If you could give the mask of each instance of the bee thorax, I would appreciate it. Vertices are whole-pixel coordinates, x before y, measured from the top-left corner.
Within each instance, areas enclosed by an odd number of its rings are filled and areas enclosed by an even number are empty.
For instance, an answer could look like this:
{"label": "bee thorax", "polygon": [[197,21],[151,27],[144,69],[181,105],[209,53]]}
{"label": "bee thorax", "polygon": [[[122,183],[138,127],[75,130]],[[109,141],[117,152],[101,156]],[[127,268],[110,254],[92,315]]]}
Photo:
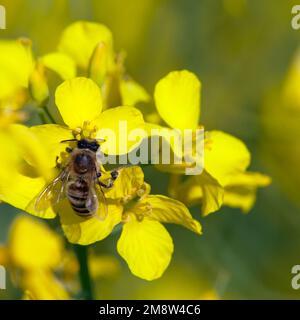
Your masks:
{"label": "bee thorax", "polygon": [[73,164],[74,168],[74,171],[79,174],[83,174],[88,172],[93,169],[94,169],[94,159],[88,154],[82,153],[80,153],[75,156]]}

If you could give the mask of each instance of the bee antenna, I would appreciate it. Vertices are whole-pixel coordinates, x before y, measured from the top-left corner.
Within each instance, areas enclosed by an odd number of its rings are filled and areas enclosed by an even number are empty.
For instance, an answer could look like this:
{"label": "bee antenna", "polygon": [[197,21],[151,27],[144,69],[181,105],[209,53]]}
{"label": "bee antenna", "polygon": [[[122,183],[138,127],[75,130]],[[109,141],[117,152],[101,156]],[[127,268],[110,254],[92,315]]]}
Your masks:
{"label": "bee antenna", "polygon": [[60,143],[72,142],[73,141],[78,141],[78,140],[74,138],[75,139],[71,139],[65,140],[60,141]]}

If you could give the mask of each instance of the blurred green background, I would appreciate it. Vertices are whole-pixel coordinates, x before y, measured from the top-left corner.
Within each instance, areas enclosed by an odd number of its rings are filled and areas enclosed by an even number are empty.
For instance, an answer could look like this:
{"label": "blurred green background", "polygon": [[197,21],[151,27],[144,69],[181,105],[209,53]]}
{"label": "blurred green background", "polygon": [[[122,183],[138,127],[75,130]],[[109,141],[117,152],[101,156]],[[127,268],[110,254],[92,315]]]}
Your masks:
{"label": "blurred green background", "polygon": [[[223,299],[300,298],[300,293],[291,287],[291,267],[300,263],[300,210],[299,206],[279,177],[285,175],[286,165],[274,166],[269,142],[272,137],[264,128],[265,118],[272,117],[272,112],[263,112],[264,100],[269,91],[280,84],[284,78],[299,44],[300,31],[291,29],[291,8],[298,1],[250,0],[103,0],[39,0],[1,0],[7,11],[7,29],[0,31],[1,38],[13,38],[24,36],[32,39],[36,54],[42,54],[55,49],[61,30],[74,20],[89,20],[106,24],[113,32],[116,50],[125,49],[128,55],[126,62],[128,72],[152,94],[156,82],[170,71],[185,68],[197,74],[202,82],[202,104],[201,121],[207,129],[223,130],[244,140],[252,154],[251,170],[264,172],[272,176],[273,182],[270,187],[259,190],[255,207],[248,215],[244,215],[238,210],[224,207],[219,212],[201,220],[204,232],[203,236],[199,237],[177,226],[167,226],[174,238],[175,253],[170,266],[161,279],[151,282],[147,282],[134,277],[116,253],[117,233],[93,246],[96,252],[115,255],[123,266],[115,277],[95,280],[96,297],[100,299],[195,298],[206,297],[213,289]],[[167,191],[168,176],[148,167],[145,171],[147,179],[151,181],[153,194]],[[10,223],[18,211],[5,205],[1,205],[0,241],[5,241]],[[10,282],[8,290],[0,293],[1,298],[17,298]],[[192,208],[192,213],[199,219],[200,208]],[[282,128],[277,127],[278,131],[289,125],[285,122]],[[271,144],[275,149],[279,142]],[[292,169],[299,172],[299,166]],[[286,175],[292,175],[290,168]],[[300,148],[300,142],[294,148]],[[293,157],[292,153],[285,157]]]}

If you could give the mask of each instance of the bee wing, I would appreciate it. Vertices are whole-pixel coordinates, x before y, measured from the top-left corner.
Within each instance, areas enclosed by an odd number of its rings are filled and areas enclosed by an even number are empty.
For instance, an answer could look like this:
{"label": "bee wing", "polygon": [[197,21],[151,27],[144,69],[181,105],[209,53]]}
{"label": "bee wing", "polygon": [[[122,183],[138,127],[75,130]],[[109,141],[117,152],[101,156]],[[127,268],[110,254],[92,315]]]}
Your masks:
{"label": "bee wing", "polygon": [[89,189],[89,193],[85,204],[86,210],[87,208],[90,214],[95,214],[97,212],[98,206],[98,200],[96,192],[94,186],[90,185]]}
{"label": "bee wing", "polygon": [[105,197],[104,193],[101,187],[95,182],[93,186],[90,187],[90,193],[86,204],[86,208],[91,212],[95,212],[96,213],[95,217],[102,221],[107,217],[108,211],[107,201]]}
{"label": "bee wing", "polygon": [[65,191],[67,182],[69,177],[69,172],[65,169],[49,184],[46,187],[38,196],[35,200],[34,207],[36,212],[42,212],[46,211],[49,207],[57,204],[64,199],[65,195],[66,195]]}

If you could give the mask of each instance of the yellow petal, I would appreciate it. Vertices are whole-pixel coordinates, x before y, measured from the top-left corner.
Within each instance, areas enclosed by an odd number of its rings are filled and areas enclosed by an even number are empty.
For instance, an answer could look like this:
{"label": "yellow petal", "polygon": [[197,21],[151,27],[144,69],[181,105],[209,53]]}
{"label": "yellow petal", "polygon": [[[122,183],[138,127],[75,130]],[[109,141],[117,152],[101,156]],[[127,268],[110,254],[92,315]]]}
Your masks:
{"label": "yellow petal", "polygon": [[112,35],[110,30],[105,26],[101,24],[91,22],[83,21],[78,21],[68,26],[63,32],[58,47],[59,51],[63,52],[73,58],[77,65],[81,68],[86,70],[88,67],[90,59],[94,50],[96,46],[99,42],[104,42],[112,51]]}
{"label": "yellow petal", "polygon": [[[0,171],[1,176],[0,183],[0,199],[18,208],[26,211],[32,214],[45,218],[51,218],[55,217],[55,214],[50,207],[46,212],[40,213],[35,212],[34,204],[34,200],[40,192],[44,189],[46,182],[53,178],[53,173],[48,164],[49,160],[46,150],[42,144],[29,128],[21,125],[11,125],[7,131],[12,139],[10,143],[11,150],[15,149],[14,153],[8,158],[9,153],[1,158],[0,164],[3,164],[8,171],[6,175]],[[8,147],[6,142],[3,146],[3,150]],[[13,158],[12,155],[18,154],[18,158]],[[24,159],[28,162],[26,163],[23,159]],[[6,158],[7,162],[4,161]]]}
{"label": "yellow petal", "polygon": [[38,269],[43,269],[54,268],[61,262],[63,249],[63,242],[61,238],[43,223],[27,216],[23,216],[14,220],[14,221],[9,234],[9,247],[11,259],[14,266],[27,270]]}
{"label": "yellow petal", "polygon": [[220,186],[216,180],[214,180],[206,171],[201,175],[188,178],[186,181],[177,183],[175,187],[173,182],[172,189],[172,195],[190,206],[200,203],[202,203],[202,211],[204,216],[218,210],[223,205],[239,208],[246,213],[252,208],[255,202],[257,188],[268,186],[271,182],[270,177],[256,172],[245,172],[234,175],[225,187]]}
{"label": "yellow petal", "polygon": [[49,91],[46,77],[45,73],[45,69],[43,64],[39,62],[37,62],[33,71],[30,76],[29,83],[29,90],[32,97],[38,104],[38,106],[42,106],[46,104],[49,97]]}
{"label": "yellow petal", "polygon": [[40,194],[46,185],[44,178],[34,178],[28,177],[18,173],[14,173],[10,178],[15,182],[10,184],[6,182],[0,181],[0,200],[9,204],[15,207],[25,211],[31,214],[42,218],[49,219],[54,218],[56,215],[50,207],[46,211],[41,213],[34,210],[34,201],[36,197]]}
{"label": "yellow petal", "polygon": [[198,183],[199,183],[202,188],[202,192],[203,194],[201,210],[203,216],[207,216],[207,215],[216,211],[220,209],[223,203],[224,195],[224,188],[213,178],[208,174],[204,172],[199,176],[197,176]]}
{"label": "yellow petal", "polygon": [[21,157],[27,161],[33,168],[36,173],[40,176],[42,176],[47,180],[52,178],[53,172],[49,168],[49,156],[44,146],[44,142],[39,140],[36,136],[28,127],[18,124],[14,124],[9,127],[9,131],[18,147]]}
{"label": "yellow petal", "polygon": [[49,69],[55,72],[64,80],[70,79],[75,77],[76,75],[76,67],[75,63],[69,56],[64,54],[60,52],[53,52],[45,55],[40,58],[40,59],[44,66],[45,66]]}
{"label": "yellow petal", "polygon": [[[97,138],[105,139],[107,141],[101,144],[101,150],[106,154],[126,154],[139,145],[143,138],[147,137],[147,133],[145,130],[145,125],[142,113],[137,109],[133,107],[128,107],[123,106],[119,107],[113,108],[104,111],[97,119],[95,123],[99,130],[97,134]],[[131,137],[130,135],[134,129],[138,129],[138,137],[135,136]],[[114,133],[114,136],[110,135],[110,133]]]}
{"label": "yellow petal", "polygon": [[169,265],[173,251],[173,241],[166,229],[158,222],[144,218],[141,222],[136,220],[135,215],[130,215],[130,220],[123,226],[123,230],[117,244],[117,248],[119,253],[126,261],[132,273],[136,276],[149,281],[161,277],[163,273]]}
{"label": "yellow petal", "polygon": [[73,138],[72,131],[67,128],[58,125],[52,124],[46,124],[44,125],[39,125],[31,127],[30,130],[37,138],[43,146],[47,153],[47,164],[48,168],[54,168],[56,164],[56,157],[60,155],[61,152],[65,151],[67,144],[61,142],[61,141]]}
{"label": "yellow petal", "polygon": [[267,176],[259,173],[251,172],[246,172],[236,176],[232,179],[225,189],[224,200],[224,204],[231,207],[235,207],[239,208],[246,213],[250,211],[254,204],[256,199],[256,192],[258,187],[266,187],[271,183],[271,179]]}
{"label": "yellow petal", "polygon": [[2,155],[0,158],[0,184],[3,183],[10,181],[11,177],[11,176],[16,170],[19,160],[21,156],[20,151],[15,141],[8,132],[0,131],[0,136]]}
{"label": "yellow petal", "polygon": [[200,223],[193,218],[188,209],[184,204],[176,200],[167,197],[162,195],[150,195],[141,201],[141,203],[149,203],[152,208],[149,218],[160,222],[167,223],[173,223],[181,225],[187,228],[196,233],[201,234],[201,227]]}
{"label": "yellow petal", "polygon": [[196,129],[199,123],[200,109],[200,94],[201,84],[197,77],[192,73],[186,70],[181,71],[176,71],[170,72],[167,76],[163,78],[156,84],[154,96],[157,109],[161,117],[167,124],[173,128],[184,129]]}
{"label": "yellow petal", "polygon": [[142,86],[133,80],[129,79],[125,79],[120,81],[120,89],[122,100],[122,104],[128,106],[135,106],[137,103],[142,102],[149,102],[150,98],[149,94],[146,91]]}
{"label": "yellow petal", "polygon": [[91,80],[83,77],[79,77],[66,81],[58,87],[56,91],[55,98],[56,104],[64,121],[69,127],[73,129],[78,127],[82,127],[84,121],[89,121],[93,120],[100,115],[102,108],[102,100],[101,93],[99,87]]}
{"label": "yellow petal", "polygon": [[69,242],[78,244],[83,245],[88,245],[97,241],[99,241],[107,237],[111,233],[113,229],[117,224],[121,222],[122,207],[118,205],[110,204],[108,206],[108,213],[107,217],[103,220],[100,219],[100,215],[99,211],[96,216],[89,219],[82,218],[77,215],[71,208],[69,204],[65,201],[59,209],[59,213],[62,226],[64,232]]}
{"label": "yellow petal", "polygon": [[124,168],[119,171],[119,175],[114,184],[113,188],[109,189],[105,194],[107,198],[116,199],[122,199],[127,198],[131,196],[135,196],[138,191],[143,187],[144,183],[144,174],[141,168],[137,166],[132,167]]}
{"label": "yellow petal", "polygon": [[31,50],[31,44],[29,40],[25,39],[20,41],[4,40],[0,40],[0,98],[3,98],[15,93],[18,88],[22,87],[27,87],[30,74],[33,68],[33,62]]}
{"label": "yellow petal", "polygon": [[103,84],[106,76],[109,69],[109,55],[110,53],[108,48],[104,42],[101,42],[97,44],[90,60],[89,68],[88,72],[89,78],[90,78],[101,87]]}
{"label": "yellow petal", "polygon": [[224,199],[224,205],[235,208],[239,208],[243,211],[241,212],[247,213],[251,210],[255,203],[256,199],[256,190],[252,188],[229,188],[225,190]]}
{"label": "yellow petal", "polygon": [[231,187],[232,186],[236,186],[261,187],[265,187],[271,184],[271,179],[269,176],[262,174],[258,172],[245,172],[239,174],[232,177],[227,186]]}
{"label": "yellow petal", "polygon": [[227,184],[230,179],[235,175],[246,170],[249,165],[250,161],[250,154],[247,148],[243,142],[237,138],[233,136],[223,132],[219,131],[211,131],[206,133],[205,139],[204,162],[205,170],[223,186]]}

